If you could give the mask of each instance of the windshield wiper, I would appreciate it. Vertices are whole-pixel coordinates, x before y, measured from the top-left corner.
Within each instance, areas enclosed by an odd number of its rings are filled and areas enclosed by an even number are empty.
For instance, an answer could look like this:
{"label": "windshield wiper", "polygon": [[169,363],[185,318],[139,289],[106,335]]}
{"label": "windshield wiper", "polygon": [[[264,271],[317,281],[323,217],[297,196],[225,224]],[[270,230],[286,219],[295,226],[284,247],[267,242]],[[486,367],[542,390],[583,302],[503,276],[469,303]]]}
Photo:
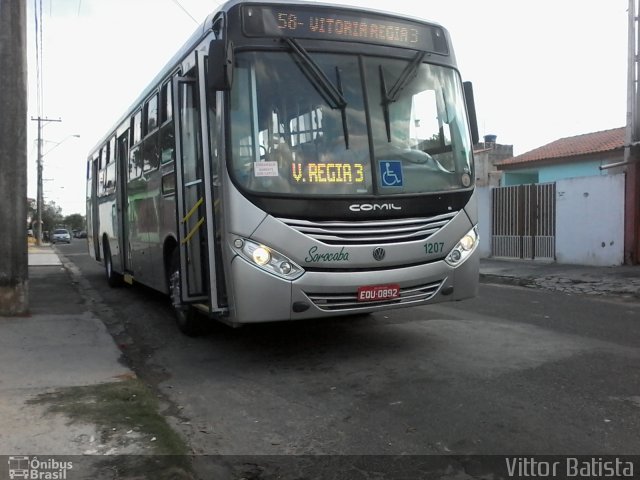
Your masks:
{"label": "windshield wiper", "polygon": [[338,88],[334,85],[321,68],[301,45],[295,39],[289,38],[282,39],[287,43],[299,61],[297,62],[303,73],[329,106],[333,109],[340,109],[342,118],[344,136],[346,148],[349,149],[349,140],[347,123],[346,118],[346,110],[347,102],[344,97],[339,69],[336,66],[336,75],[338,82]]}
{"label": "windshield wiper", "polygon": [[397,80],[389,91],[386,87],[386,82],[382,65],[379,66],[382,94],[382,103],[388,141],[391,142],[390,120],[389,113],[389,105],[397,100],[402,90],[415,78],[425,56],[427,52],[418,52],[411,61],[407,65],[401,73]]}

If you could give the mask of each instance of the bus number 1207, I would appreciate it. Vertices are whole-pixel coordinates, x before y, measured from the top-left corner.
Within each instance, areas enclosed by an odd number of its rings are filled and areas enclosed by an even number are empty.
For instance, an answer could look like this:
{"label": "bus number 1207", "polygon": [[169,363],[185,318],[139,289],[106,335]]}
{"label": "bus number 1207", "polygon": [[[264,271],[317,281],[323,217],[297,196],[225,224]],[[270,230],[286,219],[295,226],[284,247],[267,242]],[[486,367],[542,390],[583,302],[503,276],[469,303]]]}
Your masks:
{"label": "bus number 1207", "polygon": [[442,253],[444,249],[444,242],[429,242],[424,245],[426,254]]}

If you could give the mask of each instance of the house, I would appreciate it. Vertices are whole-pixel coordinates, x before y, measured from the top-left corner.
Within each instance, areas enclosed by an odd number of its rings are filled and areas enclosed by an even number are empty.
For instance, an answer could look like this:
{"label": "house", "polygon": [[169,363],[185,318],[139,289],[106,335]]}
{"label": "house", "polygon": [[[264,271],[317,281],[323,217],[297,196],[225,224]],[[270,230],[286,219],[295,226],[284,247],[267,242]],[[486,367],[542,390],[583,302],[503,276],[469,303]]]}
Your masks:
{"label": "house", "polygon": [[474,145],[475,180],[476,186],[480,187],[489,186],[499,186],[502,173],[495,167],[498,161],[513,157],[513,145],[505,145],[497,144],[497,135],[484,135],[484,141]]}
{"label": "house", "polygon": [[562,138],[520,155],[496,160],[493,165],[500,175],[500,187],[491,188],[489,201],[491,205],[490,232],[491,256],[528,259],[541,259],[574,264],[599,265],[617,265],[622,264],[627,253],[625,249],[625,223],[632,211],[637,211],[638,206],[625,201],[625,182],[624,149],[625,127]]}
{"label": "house", "polygon": [[620,173],[621,169],[600,169],[604,166],[622,162],[624,157],[624,143],[625,127],[562,138],[520,155],[497,161],[493,164],[503,173],[501,184],[503,186],[552,182],[563,179],[581,177],[605,175],[612,173]]}

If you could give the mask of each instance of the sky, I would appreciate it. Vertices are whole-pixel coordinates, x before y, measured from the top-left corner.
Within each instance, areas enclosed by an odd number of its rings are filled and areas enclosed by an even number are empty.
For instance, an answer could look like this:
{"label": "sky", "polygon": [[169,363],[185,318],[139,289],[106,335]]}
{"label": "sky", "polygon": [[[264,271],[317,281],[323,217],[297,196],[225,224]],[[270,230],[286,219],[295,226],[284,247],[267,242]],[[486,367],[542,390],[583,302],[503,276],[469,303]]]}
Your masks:
{"label": "sky", "polygon": [[[506,0],[340,0],[341,4],[363,6],[405,14],[439,23],[449,30],[463,80],[473,82],[480,135],[497,135],[498,144],[512,145],[516,156],[561,138],[624,126],[626,119],[628,0],[538,0],[534,2]],[[39,116],[62,121],[45,123],[42,130],[43,146],[44,202],[55,201],[65,215],[85,212],[85,175],[88,152],[122,115],[143,89],[218,4],[218,0],[26,0],[29,75],[28,196],[36,199],[37,122],[30,120]],[[38,104],[35,9],[42,10],[41,32],[41,100]]]}

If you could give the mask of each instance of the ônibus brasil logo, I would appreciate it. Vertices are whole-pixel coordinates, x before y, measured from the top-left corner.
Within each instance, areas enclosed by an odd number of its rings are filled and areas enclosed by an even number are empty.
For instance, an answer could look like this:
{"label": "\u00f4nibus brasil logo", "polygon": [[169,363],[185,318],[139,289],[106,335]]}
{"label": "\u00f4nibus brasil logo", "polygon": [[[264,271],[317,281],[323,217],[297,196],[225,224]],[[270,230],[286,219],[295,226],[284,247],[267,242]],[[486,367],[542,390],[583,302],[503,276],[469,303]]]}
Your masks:
{"label": "\u00f4nibus brasil logo", "polygon": [[10,479],[56,480],[67,480],[67,471],[73,469],[73,462],[67,461],[60,461],[55,459],[49,458],[45,460],[39,460],[38,457],[20,456],[9,456],[8,460],[9,476]]}

